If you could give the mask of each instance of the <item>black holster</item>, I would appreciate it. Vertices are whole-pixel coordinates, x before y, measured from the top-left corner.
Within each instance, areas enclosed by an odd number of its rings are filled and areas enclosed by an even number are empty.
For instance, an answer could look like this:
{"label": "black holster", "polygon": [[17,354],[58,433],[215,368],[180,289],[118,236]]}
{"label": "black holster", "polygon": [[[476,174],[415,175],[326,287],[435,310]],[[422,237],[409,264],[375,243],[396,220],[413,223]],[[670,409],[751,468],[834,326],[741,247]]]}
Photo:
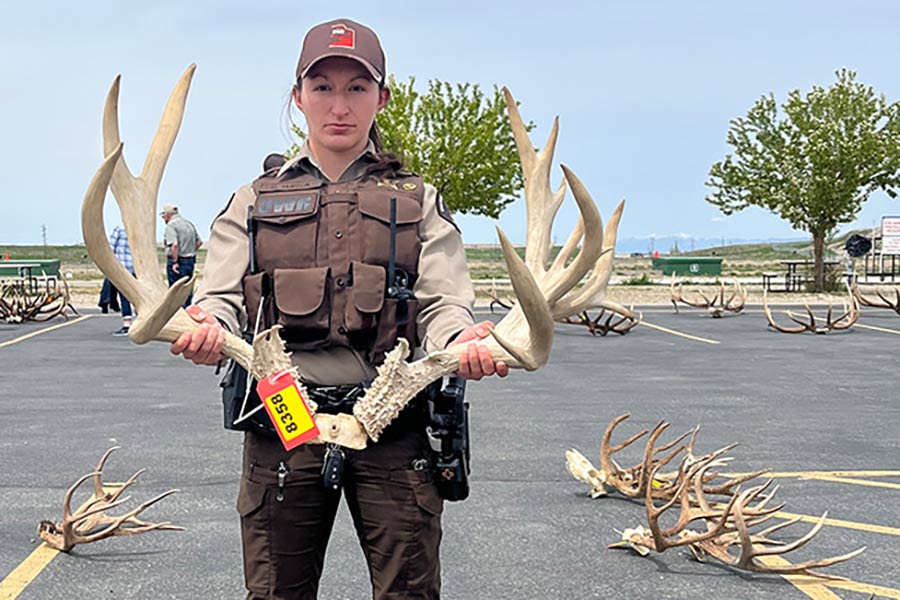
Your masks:
{"label": "black holster", "polygon": [[449,501],[464,501],[469,495],[470,452],[468,411],[470,405],[465,399],[465,381],[458,377],[453,376],[448,378],[446,385],[441,388],[441,381],[437,382],[428,404],[429,408],[429,423],[426,430],[433,453],[433,467],[438,490],[441,497]]}
{"label": "black holster", "polygon": [[[248,373],[242,366],[232,359],[227,363],[220,385],[222,389],[222,398],[225,429],[239,431],[253,431],[271,433],[272,427],[264,410],[257,411],[252,417],[235,424],[235,420],[239,417],[247,388],[249,378]],[[256,380],[250,382],[251,388],[245,409],[245,413],[251,411],[262,403],[256,391]],[[243,335],[245,341],[252,344],[252,334],[248,332]]]}

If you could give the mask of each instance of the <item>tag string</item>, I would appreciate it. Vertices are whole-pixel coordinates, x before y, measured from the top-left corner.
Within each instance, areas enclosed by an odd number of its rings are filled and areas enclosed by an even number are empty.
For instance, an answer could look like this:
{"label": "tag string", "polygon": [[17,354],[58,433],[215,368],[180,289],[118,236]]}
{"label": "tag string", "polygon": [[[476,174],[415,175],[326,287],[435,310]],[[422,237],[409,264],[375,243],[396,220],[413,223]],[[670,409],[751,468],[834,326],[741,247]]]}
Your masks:
{"label": "tag string", "polygon": [[[250,380],[252,375],[248,372],[246,387],[244,396],[241,407],[239,411],[239,416],[234,420],[233,424],[235,425],[249,418],[264,407],[262,403],[246,414],[244,413],[251,390]],[[261,321],[262,307],[265,297],[262,293],[260,299],[258,306],[255,325],[254,328],[253,339],[255,340],[258,334]]]}

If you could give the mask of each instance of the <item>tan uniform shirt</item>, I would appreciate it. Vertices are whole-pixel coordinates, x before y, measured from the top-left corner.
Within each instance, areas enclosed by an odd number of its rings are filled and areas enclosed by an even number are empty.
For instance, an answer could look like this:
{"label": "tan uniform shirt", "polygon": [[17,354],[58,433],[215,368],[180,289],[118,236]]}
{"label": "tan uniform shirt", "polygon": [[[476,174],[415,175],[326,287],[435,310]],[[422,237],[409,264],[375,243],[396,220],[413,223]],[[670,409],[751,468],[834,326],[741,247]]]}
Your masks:
{"label": "tan uniform shirt", "polygon": [[[419,276],[413,291],[420,304],[417,323],[425,352],[444,349],[454,335],[473,323],[474,290],[470,279],[461,237],[455,227],[438,213],[438,191],[431,185],[426,183],[420,232],[422,244],[419,262]],[[246,223],[248,206],[255,204],[256,196],[250,184],[238,189],[229,204],[213,223],[203,277],[195,303],[223,322],[230,331],[236,333],[246,326],[241,281],[248,268],[249,246]],[[336,347],[330,349],[294,353],[293,358],[303,379],[310,383],[328,385],[354,383],[373,380],[376,374],[360,354],[351,349]],[[342,174],[338,182],[351,181],[362,176],[366,166],[374,160],[374,145],[370,145]],[[305,172],[326,180],[305,144],[300,153],[283,167],[282,172],[296,165]]]}

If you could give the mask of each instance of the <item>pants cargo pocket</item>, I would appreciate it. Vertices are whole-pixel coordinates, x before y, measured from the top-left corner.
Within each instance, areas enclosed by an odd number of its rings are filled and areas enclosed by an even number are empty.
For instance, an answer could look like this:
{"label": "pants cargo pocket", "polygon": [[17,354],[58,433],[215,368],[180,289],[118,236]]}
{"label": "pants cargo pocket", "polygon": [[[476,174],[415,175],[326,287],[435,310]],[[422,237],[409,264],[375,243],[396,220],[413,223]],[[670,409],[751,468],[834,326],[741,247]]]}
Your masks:
{"label": "pants cargo pocket", "polygon": [[440,562],[439,551],[442,534],[441,521],[444,505],[443,499],[439,496],[436,483],[433,481],[429,470],[420,471],[406,470],[415,499],[415,505],[408,509],[417,513],[413,518],[412,538],[404,549],[405,568],[402,576],[405,580],[406,598],[439,598],[440,580]]}
{"label": "pants cargo pocket", "polygon": [[242,477],[237,503],[237,510],[241,518],[241,529],[244,565],[245,583],[247,589],[255,594],[267,595],[269,588],[269,576],[271,567],[270,554],[270,540],[268,511],[266,505],[267,490],[265,485]]}

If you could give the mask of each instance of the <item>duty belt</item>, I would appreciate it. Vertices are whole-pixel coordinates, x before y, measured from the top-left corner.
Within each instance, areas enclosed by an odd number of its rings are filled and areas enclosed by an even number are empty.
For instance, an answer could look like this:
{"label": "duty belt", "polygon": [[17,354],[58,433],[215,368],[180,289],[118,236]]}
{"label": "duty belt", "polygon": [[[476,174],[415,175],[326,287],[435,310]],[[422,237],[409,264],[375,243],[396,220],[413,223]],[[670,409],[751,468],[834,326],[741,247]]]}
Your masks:
{"label": "duty belt", "polygon": [[352,414],[354,404],[364,393],[366,389],[362,384],[355,385],[325,386],[307,386],[308,395],[310,400],[314,401],[318,406],[317,412],[328,414],[336,414],[341,413]]}

